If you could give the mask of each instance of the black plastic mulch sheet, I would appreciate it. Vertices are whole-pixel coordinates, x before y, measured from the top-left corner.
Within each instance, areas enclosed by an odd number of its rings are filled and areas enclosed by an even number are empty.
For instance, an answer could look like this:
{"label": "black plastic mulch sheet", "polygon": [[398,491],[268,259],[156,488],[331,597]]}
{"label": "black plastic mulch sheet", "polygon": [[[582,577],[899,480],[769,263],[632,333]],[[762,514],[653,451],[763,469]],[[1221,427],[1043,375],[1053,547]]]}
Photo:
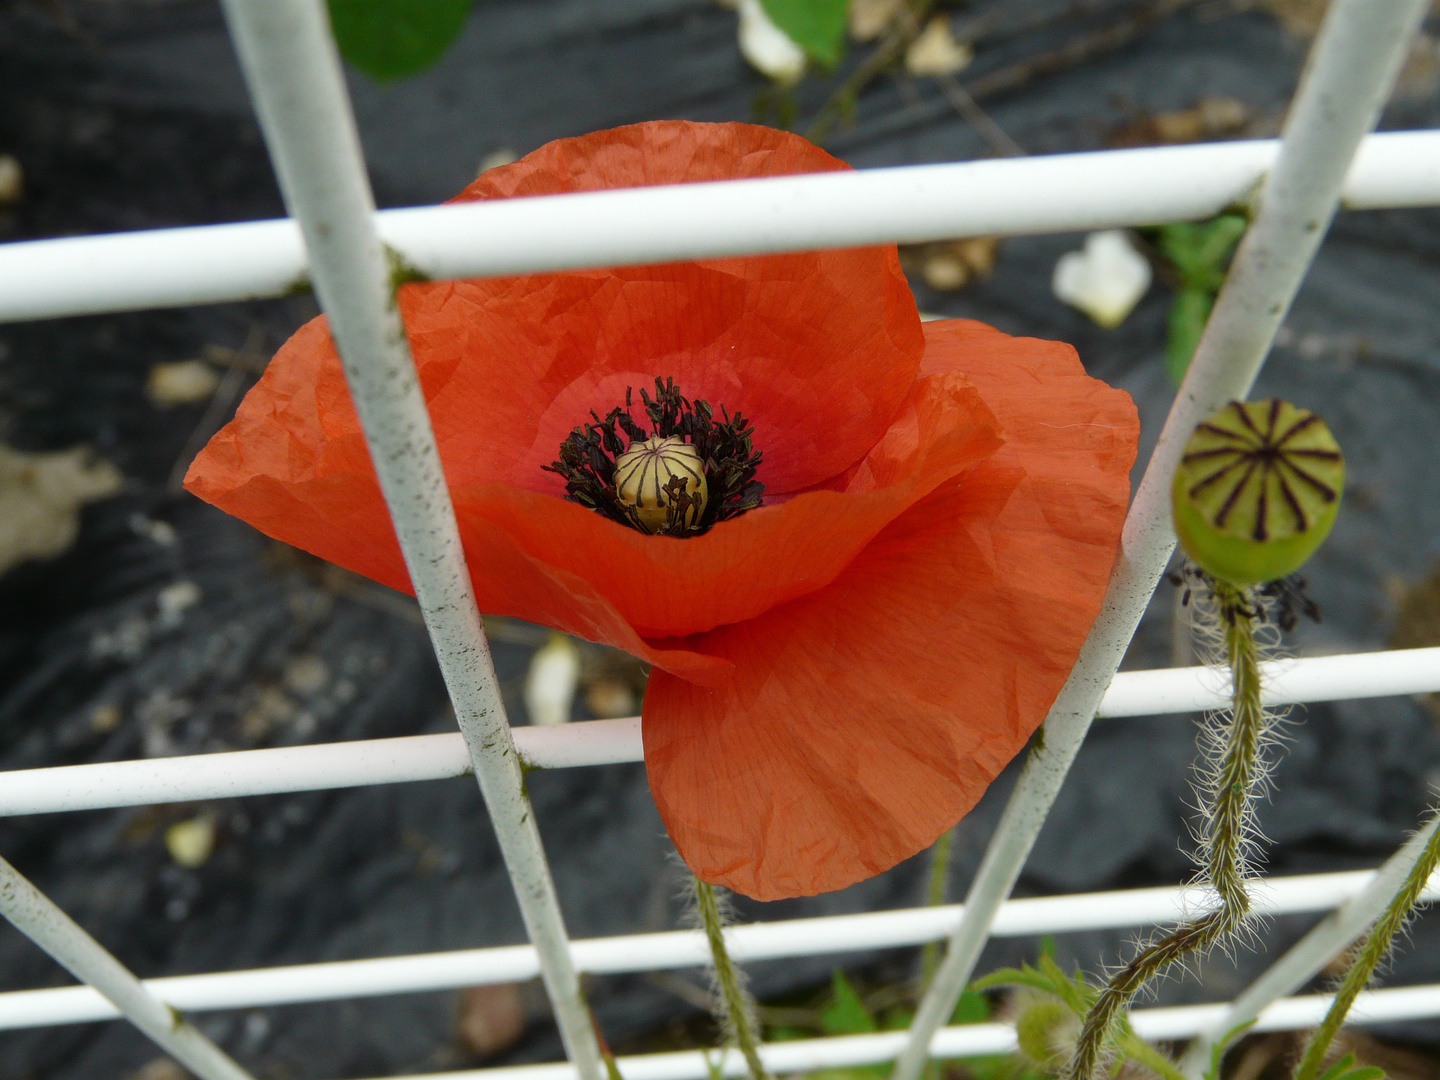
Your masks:
{"label": "black plastic mulch sheet", "polygon": [[[422,629],[372,592],[358,589],[166,485],[206,406],[156,410],[142,392],[151,365],[253,340],[266,357],[314,308],[294,300],[0,326],[3,440],[28,451],[89,444],[124,471],[124,492],[85,511],[79,542],[56,561],[26,564],[0,579],[0,768],[450,730],[443,692]],[[0,850],[140,974],[160,975],[514,943],[524,934],[474,783],[461,781],[10,820],[0,824]],[[0,214],[2,240],[279,216],[281,206],[217,8],[207,3],[74,3],[0,6],[0,148],[24,164],[27,198]],[[1293,639],[1302,652],[1384,648],[1394,615],[1388,587],[1423,577],[1440,555],[1440,505],[1432,465],[1440,410],[1440,215],[1423,211],[1342,214],[1311,273],[1259,388],[1321,409],[1349,454],[1352,489],[1334,536],[1306,573],[1327,617]],[[479,4],[459,45],[431,72],[389,88],[351,81],[373,180],[381,205],[420,204],[452,196],[496,150],[523,153],[553,138],[649,118],[746,119],[765,84],[737,54],[734,13],[699,0],[521,0]],[[1249,106],[1252,134],[1275,131],[1305,52],[1266,12],[1212,1],[1147,22],[1145,4],[1012,5],[961,79],[982,78],[1118,25],[1110,44],[1052,72],[1042,63],[982,104],[1029,153],[1101,148],[1143,116],[1228,96]],[[1440,754],[1431,717],[1409,699],[1376,699],[1297,710],[1263,821],[1276,874],[1374,866],[1417,824]],[[1022,894],[1175,883],[1187,876],[1191,717],[1099,722],[1021,879]],[[671,928],[684,920],[680,877],[638,765],[532,774],[529,785],[572,932],[578,937]],[[442,992],[206,1015],[201,1025],[262,1077],[355,1077],[468,1066],[454,1036],[455,994]],[[1152,442],[1173,393],[1160,364],[1169,288],[1159,283],[1119,331],[1101,331],[1051,296],[1053,263],[1079,236],[1006,240],[991,280],[958,295],[917,290],[923,310],[982,318],[1007,331],[1073,341],[1091,370],[1135,394]],[[827,144],[857,167],[974,158],[990,151],[929,81],[884,78],[863,95],[855,121]],[[126,1076],[158,1053],[123,1022],[10,1032],[0,1037],[0,1075],[65,1080]],[[607,1036],[617,1045],[695,1009],[648,975],[594,980],[590,993]],[[923,858],[856,888],[811,900],[739,907],[744,917],[774,918],[921,903]],[[1233,994],[1265,961],[1245,948],[1162,990],[1164,1000],[1214,1000]],[[0,978],[5,989],[64,984],[69,979],[15,931],[0,927]],[[166,826],[205,811],[219,824],[216,852],[196,870],[174,866],[161,843]],[[1012,780],[1007,775],[961,828],[951,892],[963,894]],[[762,997],[821,984],[837,959],[821,956],[752,967]],[[1390,976],[1394,983],[1440,980],[1439,926],[1422,919]],[[1164,586],[1127,663],[1137,668],[1168,664],[1172,596]],[[1438,107],[1422,65],[1385,117],[1390,128],[1434,125]],[[554,1059],[561,1051],[538,994],[527,993],[535,1017],[509,1061]],[[1062,960],[1114,961],[1128,934],[1061,935]],[[529,647],[500,640],[494,648],[515,718]],[[1273,951],[1293,940],[1311,920],[1284,917],[1263,931]],[[1033,939],[995,943],[984,964],[1033,957]],[[800,91],[801,116],[812,115],[829,84],[811,79]],[[908,970],[913,954],[851,958]],[[1437,1038],[1428,1022],[1406,1028],[1410,1037]],[[175,614],[190,582],[199,600]]]}

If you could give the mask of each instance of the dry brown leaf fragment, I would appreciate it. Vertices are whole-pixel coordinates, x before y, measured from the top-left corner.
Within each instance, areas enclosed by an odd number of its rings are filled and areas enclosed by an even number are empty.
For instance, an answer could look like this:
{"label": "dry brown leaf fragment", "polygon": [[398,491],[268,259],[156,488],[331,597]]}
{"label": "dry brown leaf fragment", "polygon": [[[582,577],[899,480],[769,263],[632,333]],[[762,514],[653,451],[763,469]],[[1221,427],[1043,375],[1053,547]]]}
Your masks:
{"label": "dry brown leaf fragment", "polygon": [[[1395,649],[1434,647],[1440,645],[1440,564],[1436,564],[1425,578],[1415,583],[1393,582],[1387,591],[1391,592],[1396,614],[1388,644]],[[1440,721],[1440,694],[1428,694],[1421,699],[1437,720]]]}
{"label": "dry brown leaf fragment", "polygon": [[526,1026],[524,1002],[519,985],[513,982],[465,988],[460,994],[456,1030],[459,1040],[468,1052],[479,1058],[489,1057],[515,1044],[524,1033]]}
{"label": "dry brown leaf fragment", "polygon": [[57,557],[73,544],[79,529],[79,511],[84,504],[116,494],[122,486],[122,475],[112,464],[94,458],[88,448],[80,447],[53,453],[27,453],[0,444],[0,575],[24,561]]}
{"label": "dry brown leaf fragment", "polygon": [[847,13],[849,34],[854,42],[863,43],[876,39],[889,27],[904,6],[904,0],[851,0]]}
{"label": "dry brown leaf fragment", "polygon": [[19,202],[23,196],[24,187],[23,178],[23,171],[19,161],[14,156],[7,154],[0,154],[0,207]]}
{"label": "dry brown leaf fragment", "polygon": [[1253,110],[1237,98],[1221,97],[1206,97],[1191,108],[1159,113],[1137,119],[1114,132],[1109,141],[1112,147],[1124,147],[1191,143],[1239,135],[1253,118]]}
{"label": "dry brown leaf fragment", "polygon": [[167,1057],[152,1059],[133,1074],[133,1080],[192,1080],[192,1074],[174,1060]]}
{"label": "dry brown leaf fragment", "polygon": [[952,33],[949,18],[943,14],[934,16],[905,51],[905,67],[910,74],[918,76],[940,76],[953,75],[969,66],[973,58],[973,50],[966,44],[957,42]]}
{"label": "dry brown leaf fragment", "polygon": [[902,259],[907,271],[918,274],[930,288],[940,292],[953,292],[990,277],[998,253],[999,239],[995,237],[977,237],[958,240],[935,242],[902,249]]}

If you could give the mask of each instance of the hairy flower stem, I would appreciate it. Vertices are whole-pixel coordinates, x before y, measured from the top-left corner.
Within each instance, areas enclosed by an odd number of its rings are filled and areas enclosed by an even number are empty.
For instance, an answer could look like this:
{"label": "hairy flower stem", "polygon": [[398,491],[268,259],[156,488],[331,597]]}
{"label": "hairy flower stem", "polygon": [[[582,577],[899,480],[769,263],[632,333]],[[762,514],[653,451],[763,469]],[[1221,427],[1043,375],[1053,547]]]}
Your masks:
{"label": "hairy flower stem", "polygon": [[1146,945],[1100,992],[1083,1025],[1069,1072],[1070,1080],[1091,1080],[1119,1017],[1146,983],[1186,956],[1208,949],[1240,929],[1251,911],[1246,879],[1244,853],[1253,803],[1264,776],[1260,755],[1268,723],[1261,701],[1260,669],[1254,631],[1258,602],[1249,590],[1218,580],[1212,589],[1224,623],[1224,643],[1233,683],[1232,715],[1223,735],[1223,745],[1208,802],[1203,832],[1204,860],[1202,880],[1216,890],[1219,906]]}
{"label": "hairy flower stem", "polygon": [[715,976],[719,991],[718,1002],[722,1030],[735,1042],[744,1057],[752,1080],[771,1080],[759,1056],[754,1003],[744,985],[743,977],[730,958],[723,935],[724,920],[719,897],[714,887],[696,877],[693,881],[698,909],[711,953]]}
{"label": "hairy flower stem", "polygon": [[1316,1080],[1328,1050],[1358,995],[1369,982],[1375,970],[1389,952],[1394,937],[1404,925],[1440,862],[1440,830],[1435,830],[1397,893],[1363,939],[1324,1019],[1311,1037],[1294,1075],[1295,1080]]}

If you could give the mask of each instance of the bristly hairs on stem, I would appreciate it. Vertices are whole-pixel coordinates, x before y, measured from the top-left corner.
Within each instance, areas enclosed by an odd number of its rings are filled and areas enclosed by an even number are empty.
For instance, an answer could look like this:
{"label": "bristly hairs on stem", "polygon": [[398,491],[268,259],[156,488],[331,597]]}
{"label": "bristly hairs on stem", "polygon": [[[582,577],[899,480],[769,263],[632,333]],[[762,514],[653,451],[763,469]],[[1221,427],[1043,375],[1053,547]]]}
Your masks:
{"label": "bristly hairs on stem", "polygon": [[1294,1080],[1315,1080],[1333,1041],[1358,995],[1370,981],[1375,971],[1389,953],[1395,936],[1405,925],[1440,862],[1440,828],[1435,828],[1440,811],[1435,811],[1426,827],[1433,830],[1419,857],[1392,900],[1353,952],[1353,959],[1342,980],[1333,1002],[1320,1026],[1312,1034],[1294,1074]]}
{"label": "bristly hairs on stem", "polygon": [[771,1080],[759,1055],[758,1023],[754,1001],[748,990],[744,974],[731,959],[724,939],[723,928],[729,920],[729,906],[722,891],[692,875],[695,902],[700,921],[706,935],[712,958],[712,973],[715,983],[714,990],[715,1012],[726,1042],[736,1045],[744,1057],[752,1080]]}
{"label": "bristly hairs on stem", "polygon": [[1273,739],[1274,719],[1262,705],[1257,625],[1266,626],[1264,599],[1257,591],[1206,577],[1195,599],[1202,622],[1199,635],[1203,643],[1210,614],[1231,673],[1233,689],[1231,714],[1207,728],[1201,740],[1207,760],[1199,772],[1203,822],[1199,831],[1201,869],[1196,882],[1213,888],[1217,901],[1211,909],[1146,944],[1101,990],[1083,1025],[1068,1072],[1069,1080],[1090,1080],[1113,1039],[1117,1021],[1140,990],[1176,962],[1204,953],[1244,929],[1251,912],[1248,857],[1259,835],[1253,820],[1255,803],[1265,790],[1269,768],[1263,751]]}

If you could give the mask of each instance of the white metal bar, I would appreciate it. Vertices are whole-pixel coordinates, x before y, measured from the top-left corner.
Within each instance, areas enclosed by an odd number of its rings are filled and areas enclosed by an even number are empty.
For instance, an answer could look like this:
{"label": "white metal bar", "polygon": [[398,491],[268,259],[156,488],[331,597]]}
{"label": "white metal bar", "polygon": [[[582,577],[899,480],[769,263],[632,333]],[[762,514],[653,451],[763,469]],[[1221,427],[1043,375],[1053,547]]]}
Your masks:
{"label": "white metal bar", "polygon": [[[1275,161],[1279,142],[1269,140],[1030,157],[602,192],[386,211],[374,218],[378,236],[415,268],[434,279],[489,276],[602,265],[642,264],[697,258],[982,235],[1011,235],[1121,227],[1206,218],[1249,195]],[[308,271],[301,231],[293,221],[281,220],[0,244],[0,322],[278,296],[306,285]],[[1368,137],[1344,187],[1345,205],[1357,209],[1440,205],[1440,132],[1420,131]]]}
{"label": "white metal bar", "polygon": [[[1264,701],[1271,706],[1349,699],[1429,693],[1440,689],[1440,647],[1268,661],[1262,665]],[[1118,673],[1104,692],[1097,716],[1102,719],[1201,711],[1225,707],[1231,698],[1229,669],[1201,666]]]}
{"label": "white metal bar", "polygon": [[1148,464],[1125,523],[1120,551],[1102,609],[1044,725],[1043,740],[1031,751],[968,895],[968,908],[912,1024],[909,1044],[896,1065],[892,1080],[919,1080],[932,1036],[948,1018],[976,963],[998,904],[1009,895],[1169,559],[1175,543],[1168,493],[1183,447],[1196,425],[1229,400],[1246,397],[1336,210],[1346,174],[1362,138],[1373,127],[1427,6],[1424,0],[1398,0],[1380,5],[1364,0],[1336,0],[1329,7],[1283,131],[1281,148],[1260,192],[1255,217],[1235,255],[1228,277]]}
{"label": "white metal bar", "polygon": [[[1210,1065],[1211,1048],[1225,1035],[1258,1016],[1271,1003],[1303,986],[1375,921],[1394,898],[1440,823],[1440,817],[1434,817],[1376,872],[1366,886],[1328,915],[1225,1009],[1224,1014],[1198,1034],[1186,1051],[1180,1067],[1188,1076],[1198,1079]],[[1432,887],[1421,900],[1430,903],[1437,898]]]}
{"label": "white metal bar", "polygon": [[82,989],[108,1006],[112,1015],[123,1015],[141,1031],[204,1080],[252,1080],[250,1074],[164,1002],[66,914],[4,860],[0,858],[0,913],[72,974],[89,985]]}
{"label": "white metal bar", "polygon": [[[903,1031],[766,1044],[760,1054],[769,1070],[776,1075],[804,1074],[829,1069],[878,1064],[894,1059],[905,1043]],[[747,1068],[739,1053],[731,1050],[724,1057],[703,1051],[687,1051],[622,1057],[616,1061],[624,1080],[708,1080],[712,1061],[723,1076],[744,1076]],[[1369,991],[1359,996],[1348,1022],[1362,1026],[1424,1018],[1440,1013],[1440,984]],[[935,1058],[964,1058],[1008,1053],[1018,1049],[1013,1027],[999,1022],[947,1027],[938,1030],[928,1051]],[[1138,1010],[1130,1016],[1137,1034],[1151,1042],[1187,1038],[1213,1019],[1225,1006],[1199,1005]],[[1284,999],[1267,1008],[1255,1027],[1257,1031],[1296,1030],[1313,1026],[1322,1019],[1332,999],[1328,994]],[[387,1078],[391,1080],[575,1080],[573,1067],[559,1063],[505,1067]]]}
{"label": "white metal bar", "polygon": [[[214,799],[442,779],[474,774],[468,752],[460,734],[441,734],[0,772],[0,817]],[[1440,647],[1268,662],[1265,700],[1271,705],[1440,692]],[[643,761],[643,748],[639,716],[550,727],[518,727],[511,730],[518,755],[527,768],[561,768]],[[1228,674],[1220,669],[1197,667],[1119,673],[1104,695],[1099,718],[1149,716],[1214,709],[1228,702]]]}
{"label": "white metal bar", "polygon": [[[523,945],[160,978],[146,981],[150,991],[173,1007],[194,1011],[257,1007],[447,989],[526,980],[540,974],[534,946]],[[727,928],[727,943],[736,961],[752,962],[920,945],[945,938],[961,920],[962,905],[942,906],[769,922]],[[1011,900],[1000,907],[992,932],[995,936],[1012,937],[1155,925],[1173,922],[1206,899],[1202,890],[1190,887],[1167,887]],[[571,952],[577,969],[594,975],[706,966],[709,950],[700,931],[680,931],[572,941]],[[118,1015],[113,1006],[88,986],[0,992],[0,1030],[110,1019]],[[1257,911],[1269,915],[1327,911],[1374,890],[1374,870],[1269,879],[1257,897]],[[1425,899],[1440,898],[1439,877]]]}
{"label": "white metal bar", "polygon": [[434,436],[395,297],[390,260],[374,230],[374,203],[323,0],[225,0],[224,10],[288,209],[303,231],[315,290],[327,315],[406,564],[531,939],[536,946],[557,1025],[570,1058],[584,1080],[601,1080],[603,1072],[598,1042],[570,956],[561,911],[527,796],[474,594]]}

